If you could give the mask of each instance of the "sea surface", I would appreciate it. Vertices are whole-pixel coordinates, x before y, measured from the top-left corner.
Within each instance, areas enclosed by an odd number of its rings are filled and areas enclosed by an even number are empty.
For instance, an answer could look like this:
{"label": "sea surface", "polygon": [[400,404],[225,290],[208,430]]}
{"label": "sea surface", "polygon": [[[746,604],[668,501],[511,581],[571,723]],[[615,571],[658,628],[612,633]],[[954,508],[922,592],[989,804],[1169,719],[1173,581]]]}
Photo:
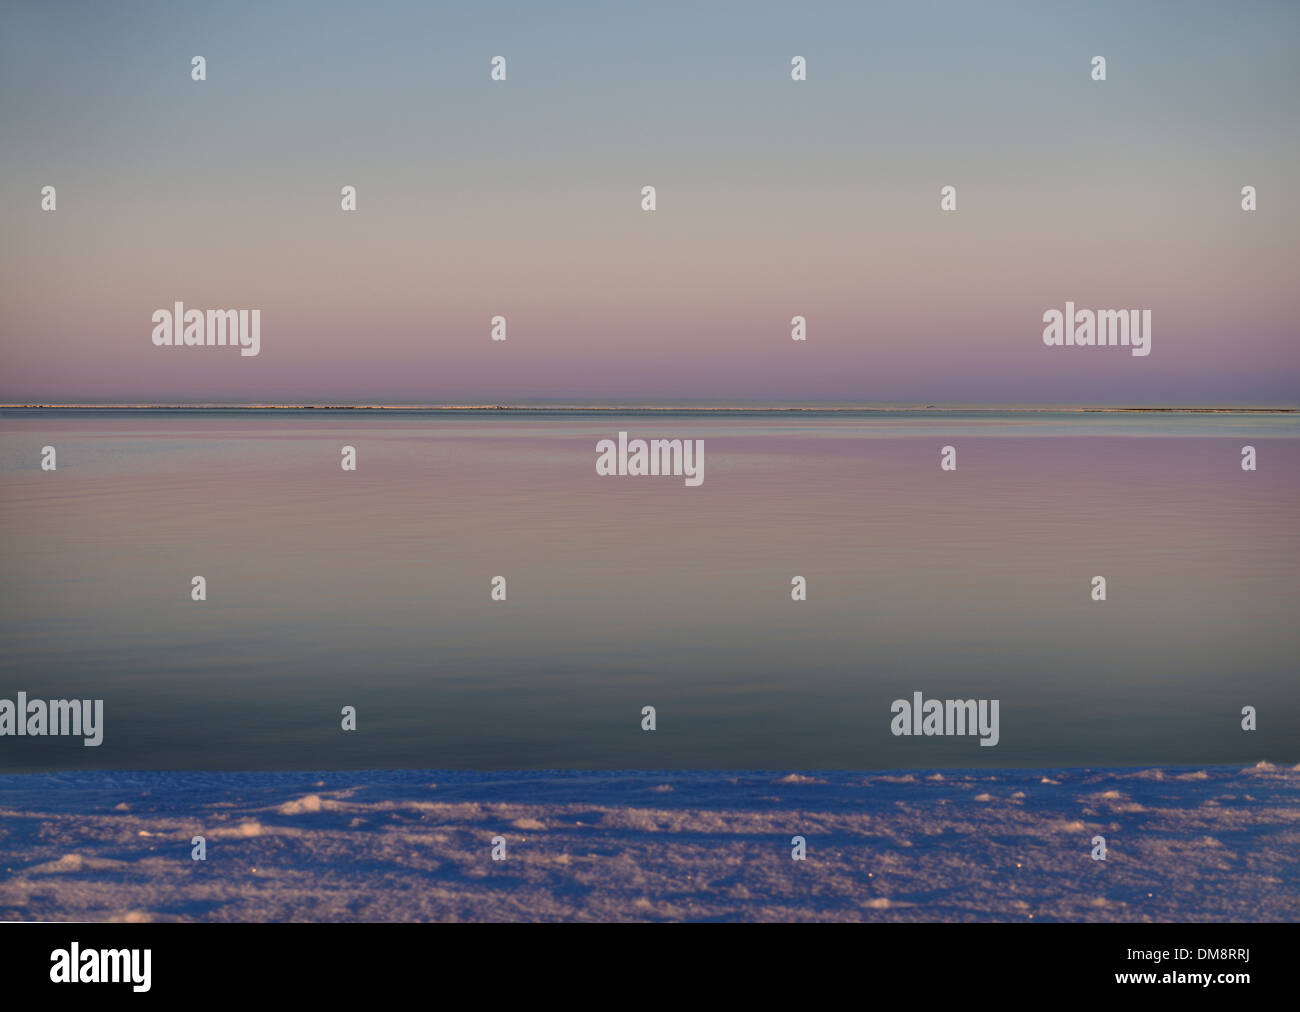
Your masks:
{"label": "sea surface", "polygon": [[[1300,760],[1300,421],[1296,415],[940,412],[197,410],[8,410],[0,413],[0,698],[103,698],[104,744],[86,748],[79,738],[0,736],[0,772],[111,769],[169,770],[920,769],[1294,763]],[[999,744],[983,748],[975,736],[894,736],[891,702],[923,697],[999,700]],[[705,478],[597,476],[596,442],[628,437],[703,439]],[[357,448],[357,471],[340,469],[342,446]],[[1258,470],[1241,470],[1242,446],[1256,447]],[[42,446],[56,447],[57,471],[41,470]],[[807,578],[807,601],[791,600],[792,577]],[[957,470],[940,470],[942,447],[956,448]],[[207,600],[190,600],[193,576],[206,578]],[[1091,600],[1093,576],[1107,578],[1107,600]],[[506,577],[506,601],[490,599],[494,576]],[[1244,706],[1255,707],[1258,730],[1241,729]],[[642,731],[643,707],[655,706],[656,731]],[[340,728],[346,706],[356,707],[356,731]]]}

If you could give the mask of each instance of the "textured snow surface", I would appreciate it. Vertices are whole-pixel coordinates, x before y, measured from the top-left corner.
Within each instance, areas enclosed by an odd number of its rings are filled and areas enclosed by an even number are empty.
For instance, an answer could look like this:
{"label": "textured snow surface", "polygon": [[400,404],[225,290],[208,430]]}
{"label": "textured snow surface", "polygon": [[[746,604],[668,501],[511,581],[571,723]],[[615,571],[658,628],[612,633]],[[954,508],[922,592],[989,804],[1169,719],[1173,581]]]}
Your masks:
{"label": "textured snow surface", "polygon": [[[1300,769],[1260,765],[1249,768],[912,772],[908,773],[785,772],[467,773],[411,771],[324,773],[77,773],[0,776],[0,919],[17,920],[1030,920],[1300,920]],[[791,861],[791,836],[806,837],[807,861]],[[191,839],[205,836],[207,860],[191,859]],[[1091,859],[1094,836],[1106,837],[1107,861]],[[494,836],[506,837],[507,858],[491,860]]]}

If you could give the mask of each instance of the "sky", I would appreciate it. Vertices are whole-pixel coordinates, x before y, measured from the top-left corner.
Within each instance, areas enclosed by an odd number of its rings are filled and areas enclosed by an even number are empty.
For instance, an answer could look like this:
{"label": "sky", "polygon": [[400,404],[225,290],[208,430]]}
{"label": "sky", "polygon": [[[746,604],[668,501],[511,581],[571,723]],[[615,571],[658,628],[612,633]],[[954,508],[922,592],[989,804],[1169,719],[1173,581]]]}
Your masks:
{"label": "sky", "polygon": [[[1289,405],[1300,403],[1297,165],[1300,161],[1300,6],[1293,3],[630,3],[104,4],[5,0],[0,49],[0,402],[428,403],[693,401]],[[261,310],[261,354],[152,345],[152,313],[180,301],[189,308]],[[1150,309],[1153,352],[1043,345],[1043,313],[1069,302],[1092,309]],[[957,211],[940,211],[940,187],[956,187]],[[490,319],[507,317],[507,341],[490,340]],[[793,316],[807,318],[807,341],[790,340]],[[357,211],[341,210],[340,190],[357,187]],[[807,81],[790,80],[793,56],[807,59]],[[206,81],[191,80],[192,56],[206,58]],[[43,186],[56,187],[56,211],[41,210]],[[1256,187],[1258,210],[1240,208],[1245,185]],[[506,57],[506,81],[489,78],[496,55]],[[656,211],[640,208],[645,185],[656,187]],[[1106,81],[1091,79],[1095,55],[1106,57]]]}

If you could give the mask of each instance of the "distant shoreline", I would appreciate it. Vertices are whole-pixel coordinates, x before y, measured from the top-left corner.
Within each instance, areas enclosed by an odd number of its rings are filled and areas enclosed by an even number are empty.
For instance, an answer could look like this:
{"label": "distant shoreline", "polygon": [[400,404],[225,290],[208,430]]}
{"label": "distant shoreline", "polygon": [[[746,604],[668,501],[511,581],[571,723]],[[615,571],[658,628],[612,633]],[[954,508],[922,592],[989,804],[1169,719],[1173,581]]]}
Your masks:
{"label": "distant shoreline", "polygon": [[490,412],[611,414],[656,412],[678,414],[893,414],[916,413],[1056,414],[1298,414],[1300,407],[1256,407],[1150,406],[1146,407],[1074,406],[918,406],[845,405],[825,406],[702,405],[454,404],[410,405],[354,404],[59,404],[11,403],[0,405],[0,410],[73,410],[137,412],[142,411],[247,412],[264,411],[358,411],[474,413]]}

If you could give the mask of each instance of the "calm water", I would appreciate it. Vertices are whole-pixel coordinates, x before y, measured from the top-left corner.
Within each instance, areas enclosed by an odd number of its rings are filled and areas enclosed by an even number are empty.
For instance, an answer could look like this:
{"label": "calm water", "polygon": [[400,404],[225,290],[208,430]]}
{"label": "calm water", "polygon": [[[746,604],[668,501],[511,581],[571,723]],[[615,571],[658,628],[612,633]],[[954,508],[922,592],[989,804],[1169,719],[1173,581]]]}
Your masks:
{"label": "calm water", "polygon": [[[0,737],[0,769],[689,768],[743,769],[1126,765],[1300,761],[1300,535],[1300,421],[1282,416],[1156,416],[840,414],[816,417],[751,414],[0,411],[0,697],[104,698],[105,744],[85,749],[79,739]],[[635,437],[703,438],[706,481],[696,489],[673,477],[597,477],[595,443],[625,430]],[[1000,699],[1000,745],[980,748],[976,737],[893,737],[890,703],[920,690],[928,697]],[[1258,448],[1259,471],[1240,470],[1242,444]],[[942,445],[957,446],[958,471],[939,470]],[[358,447],[358,471],[339,469],[342,445]],[[1239,730],[1243,705],[1258,708],[1259,731]],[[191,576],[207,577],[208,601],[190,601]],[[342,706],[357,707],[358,731],[339,730]],[[41,446],[57,447],[58,471],[40,470]],[[1090,601],[1091,577],[1107,577],[1108,601]],[[790,601],[793,575],[808,578],[808,601]],[[489,580],[506,576],[508,601],[491,602]],[[640,730],[642,706],[657,707],[658,731]]]}

